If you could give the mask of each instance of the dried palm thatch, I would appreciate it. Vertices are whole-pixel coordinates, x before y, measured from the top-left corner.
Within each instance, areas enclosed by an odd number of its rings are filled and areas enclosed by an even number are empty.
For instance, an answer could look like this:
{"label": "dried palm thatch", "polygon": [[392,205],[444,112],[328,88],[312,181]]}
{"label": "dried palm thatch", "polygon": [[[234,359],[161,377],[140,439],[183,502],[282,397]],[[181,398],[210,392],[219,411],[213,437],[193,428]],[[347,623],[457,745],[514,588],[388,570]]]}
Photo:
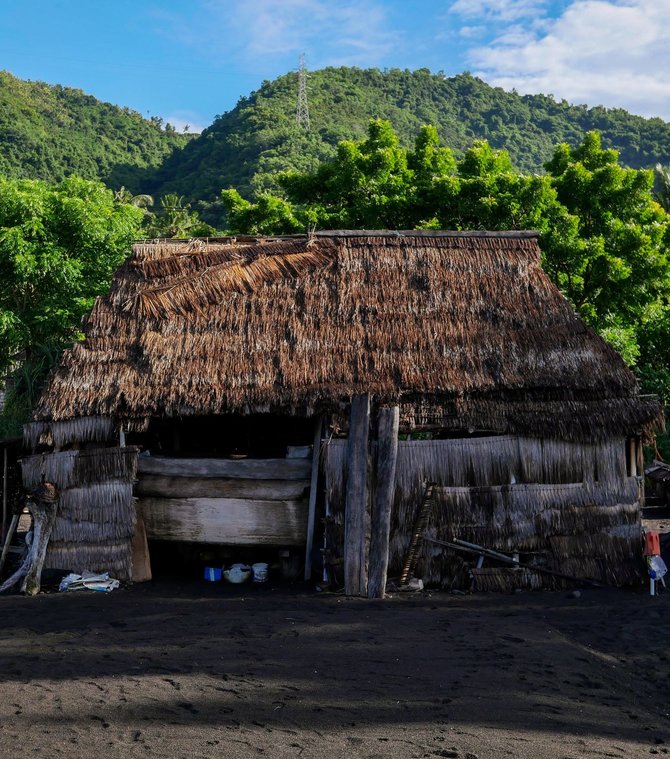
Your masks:
{"label": "dried palm thatch", "polygon": [[112,572],[121,579],[131,579],[132,541],[135,529],[136,515],[132,490],[137,468],[137,447],[63,451],[26,457],[22,462],[23,483],[26,489],[32,490],[45,480],[54,483],[59,491],[58,508],[46,555],[46,565],[79,572],[86,570]]}
{"label": "dried palm thatch", "polygon": [[23,433],[24,445],[28,450],[33,450],[39,445],[44,445],[58,449],[74,441],[81,443],[94,442],[105,443],[111,440],[114,430],[114,423],[111,418],[95,416],[77,418],[58,422],[41,421],[29,423],[24,426]]}
{"label": "dried palm thatch", "polygon": [[[338,232],[312,238],[236,239],[189,243],[159,242],[136,245],[131,258],[118,270],[109,296],[98,300],[85,327],[86,339],[65,353],[35,409],[34,420],[49,423],[86,418],[111,418],[129,428],[142,429],[150,417],[261,412],[305,413],[340,410],[356,392],[372,392],[379,401],[402,402],[406,426],[430,421],[453,428],[477,427],[505,433],[549,436],[569,440],[600,440],[649,430],[661,417],[658,403],[638,397],[634,378],[617,354],[579,320],[542,270],[536,238],[526,233],[364,233]],[[82,430],[51,425],[51,435],[61,440]],[[27,435],[35,443],[46,429],[38,427]]]}
{"label": "dried palm thatch", "polygon": [[[433,508],[425,536],[440,541],[463,540],[504,552],[521,552],[528,555],[536,566],[569,575],[625,585],[640,578],[641,537],[639,492],[636,477],[627,477],[624,439],[594,444],[502,436],[465,439],[399,442],[389,553],[389,573],[398,575],[408,548],[427,481],[433,483]],[[346,441],[332,441],[326,449],[324,465],[328,500],[332,514],[327,537],[333,553],[343,544],[343,508],[346,483]],[[464,568],[462,558],[427,540],[421,548],[417,572],[427,582],[446,585],[470,583],[469,574]],[[531,587],[553,581],[530,570],[524,573],[492,568],[478,575],[478,587]]]}

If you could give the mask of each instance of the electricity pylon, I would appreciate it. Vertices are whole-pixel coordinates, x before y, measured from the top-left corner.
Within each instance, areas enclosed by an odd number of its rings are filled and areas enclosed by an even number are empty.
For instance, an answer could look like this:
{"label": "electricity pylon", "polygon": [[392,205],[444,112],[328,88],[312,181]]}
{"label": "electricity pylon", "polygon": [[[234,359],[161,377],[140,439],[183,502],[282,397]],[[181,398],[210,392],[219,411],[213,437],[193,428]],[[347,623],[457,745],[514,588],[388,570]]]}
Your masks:
{"label": "electricity pylon", "polygon": [[301,53],[300,60],[298,82],[298,96],[296,114],[296,119],[297,125],[306,131],[310,131],[310,121],[307,97],[307,79],[308,75],[305,65],[305,55]]}

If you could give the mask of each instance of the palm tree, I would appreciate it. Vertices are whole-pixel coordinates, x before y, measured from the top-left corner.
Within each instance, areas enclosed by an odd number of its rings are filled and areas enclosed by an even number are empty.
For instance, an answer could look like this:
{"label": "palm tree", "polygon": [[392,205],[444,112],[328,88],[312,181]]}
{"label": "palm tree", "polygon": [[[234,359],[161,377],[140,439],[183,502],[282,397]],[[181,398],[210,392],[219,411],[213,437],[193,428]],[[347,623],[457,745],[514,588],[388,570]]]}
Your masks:
{"label": "palm tree", "polygon": [[114,193],[114,197],[117,202],[132,205],[144,209],[145,211],[154,204],[154,200],[152,196],[147,194],[143,194],[133,195],[129,190],[122,186],[119,190]]}

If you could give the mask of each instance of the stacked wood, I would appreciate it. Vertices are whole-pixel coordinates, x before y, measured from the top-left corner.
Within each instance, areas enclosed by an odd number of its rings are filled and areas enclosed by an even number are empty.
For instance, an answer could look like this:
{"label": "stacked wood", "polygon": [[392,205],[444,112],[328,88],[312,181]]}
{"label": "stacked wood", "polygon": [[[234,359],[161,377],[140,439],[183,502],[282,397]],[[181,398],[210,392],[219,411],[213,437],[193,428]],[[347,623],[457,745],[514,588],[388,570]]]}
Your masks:
{"label": "stacked wood", "polygon": [[138,510],[142,517],[148,538],[172,541],[198,542],[226,545],[259,545],[304,546],[307,538],[307,502],[305,496],[308,490],[312,462],[307,459],[177,459],[162,457],[141,457],[139,463],[139,480],[136,487]]}

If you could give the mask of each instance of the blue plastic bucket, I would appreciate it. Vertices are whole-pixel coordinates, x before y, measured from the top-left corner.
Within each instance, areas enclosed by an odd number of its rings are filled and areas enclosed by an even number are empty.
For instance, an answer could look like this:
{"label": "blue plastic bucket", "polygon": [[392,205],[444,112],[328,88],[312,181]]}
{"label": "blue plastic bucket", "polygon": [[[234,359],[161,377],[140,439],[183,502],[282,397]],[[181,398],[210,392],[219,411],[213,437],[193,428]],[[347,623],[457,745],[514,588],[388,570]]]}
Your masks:
{"label": "blue plastic bucket", "polygon": [[204,572],[204,580],[208,581],[213,582],[221,581],[222,577],[222,571],[220,567],[205,567]]}

